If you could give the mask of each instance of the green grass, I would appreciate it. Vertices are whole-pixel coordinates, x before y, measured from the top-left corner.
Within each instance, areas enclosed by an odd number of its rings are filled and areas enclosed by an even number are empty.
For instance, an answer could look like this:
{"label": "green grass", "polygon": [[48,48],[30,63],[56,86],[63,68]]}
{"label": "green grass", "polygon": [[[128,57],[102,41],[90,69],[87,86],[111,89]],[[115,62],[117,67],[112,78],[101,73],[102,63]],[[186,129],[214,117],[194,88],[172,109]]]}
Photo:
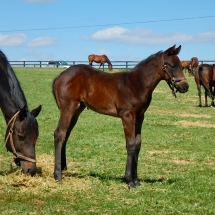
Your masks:
{"label": "green grass", "polygon": [[[196,215],[209,214],[215,214],[215,156],[214,139],[215,125],[214,121],[215,115],[215,109],[210,107],[197,108],[198,102],[197,90],[193,77],[188,77],[190,88],[186,94],[177,94],[177,100],[173,97],[167,84],[162,80],[153,93],[152,103],[146,113],[142,131],[142,147],[140,152],[138,169],[141,186],[134,189],[128,189],[123,180],[126,159],[125,140],[120,119],[98,114],[88,110],[84,111],[71,135],[67,145],[68,170],[64,175],[62,182],[57,184],[52,177],[53,169],[48,169],[50,175],[48,179],[42,174],[38,174],[33,185],[29,186],[18,181],[23,175],[18,175],[15,180],[10,181],[14,174],[9,171],[9,163],[13,155],[6,151],[3,143],[6,126],[2,115],[0,115],[0,140],[3,144],[0,148],[0,213],[5,214],[113,214],[143,215],[190,214]],[[27,98],[30,110],[42,104],[42,110],[38,118],[40,133],[36,148],[37,156],[40,159],[50,158],[41,165],[41,171],[45,171],[45,166],[52,165],[54,159],[53,134],[59,118],[59,112],[52,94],[52,81],[63,69],[31,68],[15,68],[15,71]]]}

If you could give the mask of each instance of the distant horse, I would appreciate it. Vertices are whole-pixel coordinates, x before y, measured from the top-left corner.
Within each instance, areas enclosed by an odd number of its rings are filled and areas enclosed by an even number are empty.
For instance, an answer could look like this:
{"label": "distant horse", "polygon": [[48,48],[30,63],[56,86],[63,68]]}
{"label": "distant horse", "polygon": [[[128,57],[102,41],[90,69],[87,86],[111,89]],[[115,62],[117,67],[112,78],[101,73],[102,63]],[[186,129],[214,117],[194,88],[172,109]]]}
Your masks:
{"label": "distant horse", "polygon": [[190,61],[181,61],[182,69],[184,70],[188,70],[189,77],[190,76],[192,76],[190,64]]}
{"label": "distant horse", "polygon": [[144,119],[144,114],[149,106],[152,98],[153,91],[157,85],[161,80],[165,80],[175,95],[175,89],[181,93],[187,92],[189,86],[182,70],[181,64],[177,55],[181,49],[181,45],[177,48],[174,46],[163,52],[159,52],[138,63],[130,72],[106,73],[86,65],[75,65],[60,74],[53,82],[53,93],[60,112],[60,117],[57,128],[54,133],[55,159],[54,177],[57,181],[62,179],[62,170],[67,169],[66,158],[66,143],[72,130],[76,124],[80,114],[86,107],[99,113],[121,118],[124,130],[126,140],[127,158],[125,176],[126,183],[131,187],[140,186],[137,171],[138,157],[141,146],[141,130]]}
{"label": "distant horse", "polygon": [[18,80],[13,70],[6,57],[2,51],[0,51],[0,107],[4,116],[5,120],[7,124],[7,128],[5,136],[5,145],[8,151],[12,152],[15,156],[14,161],[17,165],[21,167],[24,174],[28,174],[32,176],[36,173],[36,163],[35,146],[38,135],[38,124],[35,117],[37,117],[41,110],[41,106],[29,112],[26,99],[23,92],[21,88]]}
{"label": "distant horse", "polygon": [[190,69],[192,75],[193,77],[196,69],[197,69],[199,62],[197,57],[192,57],[190,61],[189,69]]}
{"label": "distant horse", "polygon": [[112,70],[112,65],[110,61],[106,55],[98,55],[92,54],[88,56],[89,64],[91,66],[92,66],[92,62],[100,63],[99,69],[102,65],[103,67],[106,62],[108,65],[109,70]]}
{"label": "distant horse", "polygon": [[215,87],[215,65],[203,64],[199,65],[199,66],[195,72],[194,76],[197,87],[199,99],[199,104],[200,108],[202,106],[201,97],[201,85],[204,87],[205,91],[205,106],[208,106],[207,96],[208,96],[212,99],[211,106],[214,106]]}

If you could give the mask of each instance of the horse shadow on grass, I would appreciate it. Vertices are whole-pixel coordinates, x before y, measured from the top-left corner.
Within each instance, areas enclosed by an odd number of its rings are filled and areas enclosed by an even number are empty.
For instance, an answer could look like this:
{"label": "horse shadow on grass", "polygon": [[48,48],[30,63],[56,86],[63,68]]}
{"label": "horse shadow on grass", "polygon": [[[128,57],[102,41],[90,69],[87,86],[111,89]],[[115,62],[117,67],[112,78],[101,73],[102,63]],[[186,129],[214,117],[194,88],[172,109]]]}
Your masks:
{"label": "horse shadow on grass", "polygon": [[153,179],[147,178],[142,181],[149,184],[160,183],[172,184],[178,181],[176,180],[178,179],[166,179],[162,177],[157,179]]}
{"label": "horse shadow on grass", "polygon": [[[66,171],[63,173],[63,177],[75,177],[80,179],[82,178],[91,177],[96,178],[103,182],[116,181],[114,182],[121,183],[125,183],[125,178],[123,177],[113,176],[102,174],[97,173],[93,172],[90,172],[87,174],[82,175],[77,173],[74,173]],[[179,180],[177,179],[170,179],[172,178],[167,179],[163,177],[155,179],[147,178],[143,179],[139,179],[141,184],[145,183],[149,184],[160,183],[172,184],[177,182]]]}

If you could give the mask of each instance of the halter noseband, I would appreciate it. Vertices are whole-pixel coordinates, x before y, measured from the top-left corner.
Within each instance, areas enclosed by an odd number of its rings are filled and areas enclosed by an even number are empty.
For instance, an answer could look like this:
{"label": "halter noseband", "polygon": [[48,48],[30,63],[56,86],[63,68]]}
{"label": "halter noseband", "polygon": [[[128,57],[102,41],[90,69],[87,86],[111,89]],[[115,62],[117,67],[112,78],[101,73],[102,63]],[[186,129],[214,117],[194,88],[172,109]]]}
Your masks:
{"label": "halter noseband", "polygon": [[168,65],[164,64],[164,58],[162,54],[162,59],[163,63],[162,70],[169,76],[171,80],[170,81],[166,81],[172,92],[172,93],[176,99],[176,95],[177,89],[175,92],[175,83],[178,82],[183,81],[181,80],[186,80],[186,78],[176,78],[172,76],[169,72],[168,70],[167,72],[167,66]]}
{"label": "halter noseband", "polygon": [[[10,128],[7,136],[5,140],[5,147],[9,138],[10,138],[10,142],[13,154],[15,155],[15,159],[18,158],[20,158],[24,160],[29,161],[33,163],[36,163],[36,160],[31,158],[29,158],[25,156],[20,154],[21,153],[16,152],[16,150],[14,146],[12,134],[13,134],[14,125],[18,115],[21,112],[19,111],[17,112],[16,112],[12,118],[10,120],[8,124],[8,128],[10,126]],[[11,124],[11,126],[9,125]]]}

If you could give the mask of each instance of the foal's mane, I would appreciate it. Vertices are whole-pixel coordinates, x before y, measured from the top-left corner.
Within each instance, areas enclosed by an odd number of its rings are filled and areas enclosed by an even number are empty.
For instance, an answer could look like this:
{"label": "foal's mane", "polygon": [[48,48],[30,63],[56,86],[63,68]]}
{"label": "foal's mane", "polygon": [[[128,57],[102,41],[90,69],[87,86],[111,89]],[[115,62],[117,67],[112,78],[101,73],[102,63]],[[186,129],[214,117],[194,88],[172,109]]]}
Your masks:
{"label": "foal's mane", "polygon": [[140,66],[144,64],[146,64],[150,61],[155,57],[160,54],[164,52],[162,51],[160,51],[156,53],[151,55],[137,64],[135,67]]}
{"label": "foal's mane", "polygon": [[0,50],[0,72],[1,74],[3,70],[4,71],[8,80],[8,82],[10,90],[10,94],[11,98],[15,104],[16,104],[18,108],[22,109],[25,105],[27,109],[27,101],[25,97],[24,93],[16,76],[14,71],[11,66],[7,58],[4,53]]}

